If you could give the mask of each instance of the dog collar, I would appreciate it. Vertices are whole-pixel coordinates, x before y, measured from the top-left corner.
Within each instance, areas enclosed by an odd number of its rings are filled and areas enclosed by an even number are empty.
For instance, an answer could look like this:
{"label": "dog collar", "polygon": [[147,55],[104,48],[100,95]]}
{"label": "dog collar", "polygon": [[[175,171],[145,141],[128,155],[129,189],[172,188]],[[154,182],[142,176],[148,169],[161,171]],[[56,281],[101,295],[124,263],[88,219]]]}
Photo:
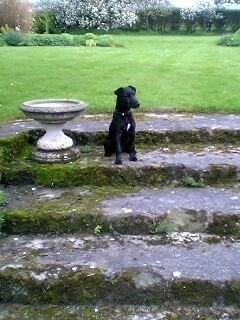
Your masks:
{"label": "dog collar", "polygon": [[117,113],[123,116],[129,115],[131,111],[130,109],[128,112],[123,113],[119,111],[117,111]]}

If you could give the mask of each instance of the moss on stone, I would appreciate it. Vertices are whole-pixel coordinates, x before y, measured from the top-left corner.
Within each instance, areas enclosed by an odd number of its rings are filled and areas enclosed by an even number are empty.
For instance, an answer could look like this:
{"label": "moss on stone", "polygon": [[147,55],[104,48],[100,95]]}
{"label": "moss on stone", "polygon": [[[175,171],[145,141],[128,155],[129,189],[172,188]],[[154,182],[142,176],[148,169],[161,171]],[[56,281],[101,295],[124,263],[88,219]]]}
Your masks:
{"label": "moss on stone", "polygon": [[27,160],[20,160],[9,163],[4,168],[2,179],[3,183],[8,184],[14,183],[15,184],[34,183],[44,186],[52,186],[65,187],[89,185],[104,186],[111,185],[115,186],[120,185],[141,186],[154,185],[165,185],[170,183],[174,180],[180,178],[184,175],[182,168],[174,168],[171,166],[167,167],[163,166],[159,167],[127,167],[108,166],[100,164],[93,159],[88,154],[86,156],[72,163],[60,164],[40,164]]}
{"label": "moss on stone", "polygon": [[3,162],[6,163],[12,160],[16,157],[23,154],[24,151],[28,144],[29,138],[29,134],[27,133],[23,133],[18,135],[5,138],[0,138],[0,147],[2,155]]}
{"label": "moss on stone", "polygon": [[207,184],[213,185],[214,184],[220,184],[218,183],[225,184],[235,182],[238,180],[237,174],[237,168],[236,166],[226,165],[211,165],[211,169],[206,175],[204,178]]}
{"label": "moss on stone", "polygon": [[39,300],[40,292],[41,294],[41,289],[37,287],[33,280],[24,272],[17,272],[13,273],[12,271],[4,270],[4,272],[0,272],[0,302],[30,303],[33,303]]}
{"label": "moss on stone", "polygon": [[27,233],[60,233],[83,232],[87,232],[93,234],[96,226],[100,226],[100,233],[112,232],[114,230],[119,230],[118,222],[114,223],[102,214],[100,202],[104,199],[115,194],[121,195],[130,190],[132,191],[135,189],[123,188],[106,187],[104,188],[91,188],[92,192],[87,195],[81,196],[73,191],[64,194],[56,199],[41,201],[33,201],[23,208],[12,210],[5,210],[5,221],[3,227],[3,231],[8,234]]}
{"label": "moss on stone", "polygon": [[103,146],[104,140],[107,134],[108,133],[103,131],[97,132],[80,132],[68,130],[64,130],[65,134],[66,134],[72,138],[78,145],[88,145]]}
{"label": "moss on stone", "polygon": [[85,267],[80,268],[74,271],[62,269],[60,274],[53,276],[50,275],[57,272],[50,269],[38,270],[39,273],[43,272],[49,276],[43,281],[37,281],[32,274],[31,270],[16,270],[16,272],[10,272],[6,270],[0,273],[0,303],[7,303],[9,302],[30,304],[39,303],[62,304],[79,304],[96,303],[102,301],[117,302],[119,303],[129,301],[135,303],[139,298],[136,294],[134,286],[129,278],[124,275],[120,274],[113,279],[105,274],[104,269],[100,269]]}
{"label": "moss on stone", "polygon": [[164,320],[218,320],[226,315],[226,317],[232,320],[239,320],[239,310],[234,308],[225,308],[221,306],[212,306],[211,308],[196,306],[183,306],[177,305],[172,302],[165,306],[152,306],[138,305],[134,306],[124,305],[112,305],[108,304],[83,306],[65,305],[37,305],[37,306],[14,304],[1,306],[0,314],[0,318],[6,320],[53,320],[123,320],[130,319],[141,320],[145,319]]}
{"label": "moss on stone", "polygon": [[11,233],[46,233],[50,232],[59,233],[79,232],[84,231],[90,231],[94,229],[95,225],[101,223],[95,214],[87,214],[87,212],[91,206],[91,200],[87,198],[83,201],[69,198],[61,199],[62,198],[54,200],[41,202],[33,202],[30,207],[22,208],[11,211],[6,211],[5,216],[4,232]]}
{"label": "moss on stone", "polygon": [[230,236],[239,236],[240,234],[239,217],[234,214],[232,215],[223,216],[219,215],[215,215],[213,218],[213,222],[210,223],[207,228],[208,232],[218,235],[223,236],[227,235]]}
{"label": "moss on stone", "polygon": [[[208,184],[214,184],[230,182],[235,182],[237,178],[237,171],[235,166],[214,166],[209,170],[205,174],[196,170],[173,165],[134,167],[118,167],[111,164],[104,158],[99,157],[100,151],[95,146],[103,142],[104,133],[87,133],[88,138],[80,139],[81,135],[78,138],[82,145],[92,145],[92,151],[87,154],[81,156],[80,159],[72,163],[60,164],[39,164],[30,160],[30,153],[34,147],[27,143],[35,141],[42,133],[37,130],[33,130],[28,133],[22,134],[18,136],[5,139],[0,139],[0,146],[3,145],[0,156],[0,176],[2,171],[2,177],[1,181],[6,184],[30,183],[34,182],[41,185],[48,186],[66,186],[97,185],[101,186],[122,184],[147,186],[148,185],[158,186],[170,184],[174,181],[181,182],[184,177],[191,177],[197,181],[203,180]],[[139,143],[145,143],[152,145],[179,143],[186,145],[186,141],[193,144],[199,134],[198,131],[188,131],[180,135],[175,132],[151,132],[146,131],[139,133]],[[162,139],[159,139],[159,135],[162,135]]]}
{"label": "moss on stone", "polygon": [[[239,145],[239,139],[240,131],[238,130],[233,131],[220,129],[214,130],[210,130],[202,128],[197,129],[182,131],[148,131],[144,130],[136,132],[136,144],[138,145],[159,146],[169,144],[186,144],[186,142],[189,144],[204,143],[217,145],[218,143],[227,145],[232,144]],[[64,132],[69,136],[74,139],[75,142],[80,145],[92,145],[103,146],[104,140],[107,134],[107,131],[91,132],[78,132],[73,130],[65,129]],[[38,138],[43,134],[43,130],[35,129],[29,131],[29,141],[35,143]]]}
{"label": "moss on stone", "polygon": [[206,281],[202,280],[178,280],[180,281],[175,281],[172,285],[172,292],[174,296],[174,298],[181,302],[193,304],[206,305],[211,305],[218,300],[219,297],[222,296],[222,288],[217,285],[218,284],[214,285],[213,283]]}
{"label": "moss on stone", "polygon": [[239,306],[240,306],[240,282],[235,281],[227,284],[227,288],[225,298],[225,302],[227,305],[231,305],[235,304]]}
{"label": "moss on stone", "polygon": [[61,275],[59,278],[46,288],[42,294],[41,300],[44,302],[60,304],[73,303],[84,303],[93,302],[100,299],[104,293],[108,288],[108,284],[105,280],[105,276],[102,270],[96,269],[92,269],[83,269],[75,272],[69,273],[69,272],[65,275]]}
{"label": "moss on stone", "polygon": [[83,269],[76,272],[64,272],[56,279],[49,279],[44,282],[39,282],[39,283],[30,276],[31,272],[25,271],[16,271],[16,273],[6,271],[0,273],[0,302],[28,303],[54,303],[58,304],[67,303],[80,303],[93,302],[93,301],[101,298],[103,291],[107,289],[107,281],[105,284],[105,277],[102,271],[97,269],[91,270],[83,268]]}
{"label": "moss on stone", "polygon": [[240,131],[238,130],[234,131],[218,129],[219,130],[210,130],[202,128],[198,129],[181,131],[158,131],[160,132],[154,131],[155,132],[147,131],[138,131],[136,134],[136,143],[139,144],[155,145],[157,146],[161,145],[165,145],[169,143],[174,144],[186,144],[184,143],[192,144],[201,143],[214,144],[218,144],[218,143],[222,144],[226,143],[227,145],[232,144],[239,144],[239,139]]}
{"label": "moss on stone", "polygon": [[4,168],[2,174],[2,183],[5,184],[14,184],[18,185],[30,184],[35,183],[35,177],[34,168],[29,161],[24,161],[22,158],[21,160],[9,162],[4,165]]}

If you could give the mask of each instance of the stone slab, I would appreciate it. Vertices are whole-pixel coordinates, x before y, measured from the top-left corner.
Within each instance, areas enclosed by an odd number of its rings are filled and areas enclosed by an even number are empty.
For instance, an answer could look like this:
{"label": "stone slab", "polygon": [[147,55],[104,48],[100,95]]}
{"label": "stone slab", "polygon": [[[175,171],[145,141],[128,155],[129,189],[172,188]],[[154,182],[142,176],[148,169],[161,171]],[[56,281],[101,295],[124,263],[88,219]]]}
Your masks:
{"label": "stone slab", "polygon": [[0,240],[0,301],[5,302],[37,303],[41,302],[60,303],[106,302],[111,303],[145,303],[147,299],[149,303],[160,304],[169,300],[204,305],[223,304],[231,305],[240,304],[239,295],[240,271],[239,267],[240,255],[240,242],[223,241],[216,244],[209,244],[204,241],[188,241],[181,244],[159,244],[159,238],[155,236],[130,236],[114,237],[110,236],[96,237],[88,236],[84,237],[74,236],[56,237],[37,236],[14,236]]}
{"label": "stone slab", "polygon": [[149,165],[154,166],[166,166],[168,165],[177,167],[178,166],[187,168],[187,167],[195,169],[206,169],[212,166],[223,166],[227,165],[236,167],[240,166],[240,148],[233,148],[228,152],[220,150],[208,149],[210,150],[203,150],[198,152],[194,152],[183,150],[172,151],[168,150],[166,151],[159,149],[153,150],[155,151],[138,152],[139,161],[135,163],[125,161],[124,165],[135,167],[141,167]]}
{"label": "stone slab", "polygon": [[[159,189],[143,189],[137,192],[130,192],[113,196],[111,189],[105,189],[105,200],[98,201],[94,200],[94,188],[90,191],[84,188],[47,188],[34,185],[22,186],[14,186],[10,185],[3,188],[6,198],[6,204],[5,208],[10,211],[11,217],[11,210],[22,209],[25,211],[25,221],[27,218],[32,222],[35,218],[35,223],[40,225],[41,217],[46,220],[45,213],[42,209],[41,203],[50,202],[56,200],[58,201],[53,208],[57,212],[64,206],[69,215],[69,220],[73,211],[81,215],[80,206],[82,202],[82,198],[92,198],[95,203],[94,207],[90,201],[89,210],[85,204],[84,209],[88,218],[92,221],[97,213],[101,230],[102,228],[101,224],[110,227],[116,231],[122,233],[131,233],[135,234],[144,233],[166,233],[175,231],[188,232],[206,232],[221,235],[236,235],[240,233],[239,227],[240,215],[240,192],[238,187],[234,188],[228,188],[200,187],[196,188],[180,187],[166,187]],[[69,196],[70,192],[74,199],[73,204],[66,206],[69,201]],[[35,213],[36,217],[33,219],[33,205],[35,208]],[[58,221],[60,226],[63,222],[59,217]],[[28,231],[31,232],[32,223]],[[91,232],[95,231],[93,225]],[[79,216],[76,214],[76,222]],[[57,228],[57,220],[54,227]]]}
{"label": "stone slab", "polygon": [[139,192],[102,201],[103,215],[107,217],[112,223],[117,220],[118,230],[124,231],[127,230],[134,232],[134,226],[143,232],[144,228],[149,232],[156,233],[176,231],[201,232],[207,232],[228,235],[237,234],[239,229],[240,213],[240,195],[239,191],[231,189],[207,187],[203,188],[187,188],[180,187],[176,188],[167,188],[151,190],[145,189]]}
{"label": "stone slab", "polygon": [[116,196],[111,199],[104,200],[102,204],[104,212],[107,216],[115,216],[128,215],[132,214],[133,216],[144,215],[152,217],[155,217],[161,214],[163,215],[169,212],[179,209],[193,211],[204,211],[210,220],[213,214],[225,215],[236,214],[240,214],[240,194],[239,189],[206,187],[204,188],[189,188],[179,187],[173,188],[152,189],[145,189],[135,193],[131,193],[125,196]]}
{"label": "stone slab", "polygon": [[[226,114],[175,114],[171,113],[167,114],[154,114],[149,113],[147,114],[135,114],[137,125],[137,131],[157,131],[161,132],[168,131],[181,131],[202,129],[211,130],[229,130],[231,131],[240,130],[240,116],[236,114],[224,115]],[[90,132],[107,131],[111,120],[111,115],[97,115],[93,116],[87,115],[67,123],[64,128],[79,132]],[[41,125],[35,121],[22,119],[14,121],[0,124],[0,137],[12,136],[31,129],[41,128]]]}

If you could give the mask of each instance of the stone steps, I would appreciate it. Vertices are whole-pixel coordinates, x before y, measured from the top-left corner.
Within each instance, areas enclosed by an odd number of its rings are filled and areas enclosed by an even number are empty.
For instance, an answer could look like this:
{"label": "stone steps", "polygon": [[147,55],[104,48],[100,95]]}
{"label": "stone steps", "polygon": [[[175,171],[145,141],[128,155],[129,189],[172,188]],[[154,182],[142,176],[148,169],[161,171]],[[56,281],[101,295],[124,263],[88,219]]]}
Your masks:
{"label": "stone steps", "polygon": [[147,304],[160,305],[169,301],[186,304],[196,304],[201,306],[218,304],[222,305],[239,305],[240,283],[240,271],[239,267],[240,251],[240,245],[238,241],[221,241],[217,243],[208,243],[208,238],[203,236],[198,239],[183,234],[179,234],[174,236],[169,234],[170,243],[162,244],[160,236],[84,236],[16,236],[10,236],[1,240],[0,279],[0,301],[5,302],[31,304],[37,303],[68,304],[82,304],[86,303],[107,304]]}
{"label": "stone steps", "polygon": [[[5,184],[22,184],[37,183],[38,185],[53,186],[73,186],[90,185],[105,186],[112,185],[159,186],[178,182],[177,183],[181,184],[185,178],[193,177],[196,181],[202,179],[204,184],[235,183],[239,182],[240,162],[240,147],[225,149],[208,148],[202,147],[196,151],[182,150],[167,150],[157,149],[152,151],[140,150],[137,155],[140,161],[132,162],[128,160],[126,153],[123,158],[123,165],[119,166],[114,165],[114,157],[104,157],[102,148],[93,148],[90,152],[83,154],[80,159],[72,163],[68,163],[64,165],[54,164],[38,164],[26,158],[23,160],[19,159],[11,162],[6,163],[2,175],[2,182]],[[177,148],[181,149],[181,145]]]}
{"label": "stone steps", "polygon": [[[82,153],[80,159],[73,163],[59,164],[38,164],[31,161],[28,155],[33,146],[26,146],[28,141],[34,142],[41,132],[38,124],[32,121],[20,121],[0,125],[0,144],[4,150],[0,152],[0,175],[7,201],[4,222],[0,224],[4,233],[0,240],[0,319],[71,319],[182,320],[240,320],[240,265],[240,191],[239,187],[240,151],[239,143],[240,131],[240,117],[236,115],[140,115],[136,114],[138,162],[130,162],[125,154],[122,167],[114,165],[114,157],[104,158],[102,144],[111,119],[101,116],[85,117],[67,124],[65,131],[78,143]],[[8,151],[9,142],[16,152]],[[20,152],[26,147],[24,157]]]}
{"label": "stone steps", "polygon": [[62,233],[78,233],[83,232],[96,233],[99,228],[99,233],[114,232],[125,234],[162,234],[170,232],[185,232],[206,233],[211,235],[240,237],[240,190],[238,184],[234,187],[172,187],[136,189],[132,188],[118,189],[112,187],[106,188],[47,188],[34,185],[26,186],[10,186],[3,188],[7,202],[5,209],[6,220],[3,229],[8,233],[44,233],[55,232]]}

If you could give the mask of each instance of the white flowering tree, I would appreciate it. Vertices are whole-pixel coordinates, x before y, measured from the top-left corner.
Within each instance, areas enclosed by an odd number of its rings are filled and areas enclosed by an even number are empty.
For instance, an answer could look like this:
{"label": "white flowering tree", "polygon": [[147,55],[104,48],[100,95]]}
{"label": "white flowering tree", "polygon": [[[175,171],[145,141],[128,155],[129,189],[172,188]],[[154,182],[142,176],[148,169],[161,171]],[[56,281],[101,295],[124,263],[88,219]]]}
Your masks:
{"label": "white flowering tree", "polygon": [[117,28],[125,26],[131,26],[137,21],[137,16],[135,10],[131,4],[130,0],[62,0],[64,1],[59,1],[57,10],[56,15],[57,20],[62,21],[60,22],[68,27],[78,28],[95,29],[109,30],[107,29]]}

